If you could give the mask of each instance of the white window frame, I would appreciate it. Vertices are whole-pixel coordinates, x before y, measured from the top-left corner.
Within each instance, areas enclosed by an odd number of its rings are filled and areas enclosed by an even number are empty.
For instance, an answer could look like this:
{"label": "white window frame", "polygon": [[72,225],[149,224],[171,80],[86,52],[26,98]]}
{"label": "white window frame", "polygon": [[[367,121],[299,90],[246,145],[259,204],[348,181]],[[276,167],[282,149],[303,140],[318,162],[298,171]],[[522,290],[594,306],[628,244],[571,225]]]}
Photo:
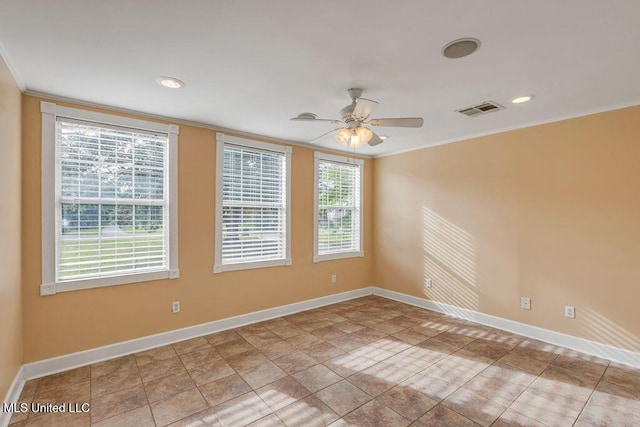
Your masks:
{"label": "white window frame", "polygon": [[[177,193],[178,171],[178,153],[177,146],[179,130],[178,125],[170,125],[97,112],[63,106],[41,101],[42,123],[41,193],[42,229],[42,281],[40,288],[40,295],[51,295],[61,292],[164,279],[175,279],[179,278],[178,259],[178,197]],[[56,122],[58,117],[94,122],[98,125],[111,125],[168,134],[168,166],[167,175],[169,198],[168,266],[167,270],[136,273],[115,273],[111,276],[60,281],[56,281],[56,212],[59,196],[57,187],[56,166],[58,161],[56,146]]]}
{"label": "white window frame", "polygon": [[[319,262],[346,258],[363,257],[364,253],[363,247],[364,221],[363,209],[364,203],[364,160],[358,159],[324,153],[316,151],[314,154],[314,233],[313,262]],[[319,165],[322,160],[358,166],[360,177],[360,183],[359,194],[360,198],[359,215],[360,226],[359,247],[359,251],[352,251],[338,252],[320,255],[319,252],[318,229],[319,209],[319,196],[318,192],[319,182]]]}
{"label": "white window frame", "polygon": [[[288,146],[263,142],[217,133],[216,138],[216,171],[215,224],[215,255],[213,273],[279,266],[288,266],[292,265],[291,252],[291,159],[292,147]],[[285,191],[286,197],[286,219],[285,258],[271,260],[229,263],[223,264],[222,258],[223,206],[223,185],[224,151],[225,144],[276,152],[284,154],[285,158],[286,187]]]}

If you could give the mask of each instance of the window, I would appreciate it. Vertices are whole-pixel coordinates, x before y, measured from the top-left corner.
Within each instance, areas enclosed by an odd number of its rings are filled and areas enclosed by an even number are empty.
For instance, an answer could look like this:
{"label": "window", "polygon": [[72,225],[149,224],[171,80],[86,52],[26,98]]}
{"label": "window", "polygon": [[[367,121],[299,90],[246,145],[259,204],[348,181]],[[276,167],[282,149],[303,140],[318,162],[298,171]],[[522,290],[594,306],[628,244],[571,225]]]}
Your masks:
{"label": "window", "polygon": [[216,182],[216,247],[214,273],[232,270],[287,265],[291,265],[290,244],[290,189],[291,147],[254,141],[218,133],[217,137]]}
{"label": "window", "polygon": [[59,106],[42,101],[41,108],[43,118],[42,147],[43,164],[42,181],[43,281],[41,287],[41,295],[71,290],[178,277],[177,260],[177,143],[178,127]]}
{"label": "window", "polygon": [[315,202],[314,247],[314,262],[342,258],[363,256],[362,245],[362,191],[363,161],[359,159],[353,159],[316,152],[315,157],[314,175],[315,191],[314,198]]}

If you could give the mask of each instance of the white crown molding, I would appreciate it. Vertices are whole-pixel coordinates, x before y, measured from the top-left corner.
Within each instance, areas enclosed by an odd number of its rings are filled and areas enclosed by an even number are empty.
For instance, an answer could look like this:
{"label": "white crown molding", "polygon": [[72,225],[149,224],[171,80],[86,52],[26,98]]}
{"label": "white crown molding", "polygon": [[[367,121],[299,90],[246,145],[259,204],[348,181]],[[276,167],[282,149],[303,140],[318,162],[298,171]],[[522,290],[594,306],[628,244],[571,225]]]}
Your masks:
{"label": "white crown molding", "polygon": [[621,109],[640,105],[640,100],[597,108],[573,114],[565,115],[543,120],[528,122],[521,124],[478,133],[471,134],[460,137],[422,144],[418,146],[390,152],[384,154],[374,155],[373,158],[381,158],[434,147],[481,137],[493,135],[515,130],[568,120],[587,116]]}
{"label": "white crown molding", "polygon": [[0,41],[0,56],[6,64],[16,83],[21,92],[26,92],[26,88],[25,84],[8,54],[2,43]]}
{"label": "white crown molding", "polygon": [[372,294],[371,286],[359,289],[303,301],[205,323],[101,347],[25,364],[19,378],[32,379],[122,356],[181,341],[251,324],[308,310]]}
{"label": "white crown molding", "polygon": [[433,311],[445,314],[528,337],[616,362],[631,366],[640,369],[640,353],[638,353],[597,342],[506,319],[471,310],[466,309],[377,287],[373,287],[373,294]]}
{"label": "white crown molding", "polygon": [[[21,393],[25,383],[23,372],[25,368],[21,365],[17,372],[11,385],[8,390],[6,395],[4,399],[1,403],[13,403],[18,402]],[[0,427],[8,427],[11,417],[13,413],[0,410]]]}
{"label": "white crown molding", "polygon": [[[48,100],[69,103],[74,105],[100,109],[119,113],[132,115],[144,118],[184,125],[245,137],[252,138],[263,141],[269,141],[281,144],[298,146],[310,149],[324,151],[345,156],[345,151],[331,149],[323,147],[318,147],[312,144],[256,134],[205,123],[154,114],[92,102],[36,91],[30,90],[22,90],[25,95]],[[374,156],[362,154],[357,154],[356,158],[365,158],[370,159]]]}

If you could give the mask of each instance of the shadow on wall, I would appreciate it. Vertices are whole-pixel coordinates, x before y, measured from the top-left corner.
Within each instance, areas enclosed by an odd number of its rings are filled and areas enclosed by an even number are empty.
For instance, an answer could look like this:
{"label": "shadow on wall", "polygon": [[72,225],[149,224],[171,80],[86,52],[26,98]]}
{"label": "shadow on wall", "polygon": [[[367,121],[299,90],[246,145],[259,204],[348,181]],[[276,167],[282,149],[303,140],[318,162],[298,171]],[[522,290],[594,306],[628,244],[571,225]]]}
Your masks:
{"label": "shadow on wall", "polygon": [[[423,207],[423,244],[424,256],[423,266],[425,287],[424,294],[432,300],[472,310],[479,310],[479,289],[475,282],[476,278],[475,249],[472,235],[426,207]],[[431,288],[426,287],[427,279],[432,279],[435,286]]]}
{"label": "shadow on wall", "polygon": [[581,318],[580,328],[582,335],[586,338],[594,341],[607,343],[611,345],[636,352],[640,352],[640,338],[601,314],[588,307],[580,307],[576,315]]}

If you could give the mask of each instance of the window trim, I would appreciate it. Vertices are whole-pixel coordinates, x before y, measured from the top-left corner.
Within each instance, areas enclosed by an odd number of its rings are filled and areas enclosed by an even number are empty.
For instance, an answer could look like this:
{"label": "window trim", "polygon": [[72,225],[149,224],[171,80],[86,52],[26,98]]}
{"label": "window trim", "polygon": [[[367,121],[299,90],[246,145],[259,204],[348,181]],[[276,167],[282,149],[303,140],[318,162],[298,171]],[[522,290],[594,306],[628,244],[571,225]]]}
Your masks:
{"label": "window trim", "polygon": [[[363,244],[364,206],[364,160],[360,159],[355,159],[316,151],[314,154],[314,223],[313,246],[313,263],[331,260],[360,257],[364,256]],[[360,196],[359,218],[360,222],[359,251],[340,252],[329,254],[319,255],[318,228],[319,202],[318,198],[319,176],[319,164],[321,160],[324,160],[333,162],[358,165],[360,180],[360,186],[359,190]]]}
{"label": "window trim", "polygon": [[[54,103],[41,101],[42,127],[41,176],[42,281],[40,287],[40,295],[51,295],[62,292],[164,279],[179,279],[178,256],[178,151],[177,147],[179,126],[159,123],[58,105]],[[60,281],[56,281],[56,214],[58,194],[56,172],[58,158],[56,154],[56,121],[58,117],[87,121],[107,125],[120,126],[140,130],[163,133],[168,135],[168,164],[167,177],[169,196],[168,222],[169,227],[168,240],[168,269],[160,271],[118,274],[112,276]]]}
{"label": "window trim", "polygon": [[[291,159],[292,147],[283,145],[269,143],[217,133],[216,139],[215,218],[215,240],[213,273],[279,266],[288,266],[292,265],[291,252]],[[251,148],[276,152],[284,154],[285,158],[286,177],[285,181],[286,209],[285,219],[286,223],[285,252],[285,258],[263,261],[243,262],[228,264],[222,264],[222,255],[223,205],[223,184],[224,150],[225,144],[229,144]]]}

